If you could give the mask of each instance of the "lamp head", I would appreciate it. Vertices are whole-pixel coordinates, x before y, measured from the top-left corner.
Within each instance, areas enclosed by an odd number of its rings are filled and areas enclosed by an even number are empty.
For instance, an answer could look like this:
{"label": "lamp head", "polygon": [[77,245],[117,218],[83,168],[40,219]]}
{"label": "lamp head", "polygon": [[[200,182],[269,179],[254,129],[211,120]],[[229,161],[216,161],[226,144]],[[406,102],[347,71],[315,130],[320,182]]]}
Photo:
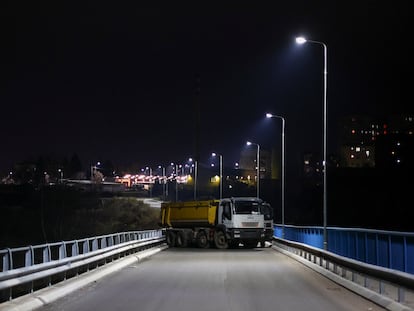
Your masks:
{"label": "lamp head", "polygon": [[247,141],[246,144],[248,146],[250,146],[252,143],[253,142]]}
{"label": "lamp head", "polygon": [[272,118],[273,116],[274,115],[270,113],[266,113],[266,118]]}
{"label": "lamp head", "polygon": [[307,40],[303,37],[297,37],[296,39],[296,43],[299,44],[303,44],[307,42]]}

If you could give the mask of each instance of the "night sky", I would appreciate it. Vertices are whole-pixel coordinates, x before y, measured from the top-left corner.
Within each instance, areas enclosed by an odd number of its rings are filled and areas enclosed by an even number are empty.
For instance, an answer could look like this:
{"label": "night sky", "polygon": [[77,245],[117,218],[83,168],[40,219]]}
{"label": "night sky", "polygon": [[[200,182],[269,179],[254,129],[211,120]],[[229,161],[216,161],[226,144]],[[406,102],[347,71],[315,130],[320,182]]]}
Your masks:
{"label": "night sky", "polygon": [[[299,34],[328,45],[328,95],[329,151],[335,153],[338,119],[351,114],[363,114],[382,117],[392,114],[413,113],[412,93],[413,47],[408,41],[411,37],[412,10],[396,2],[367,1],[325,1],[275,1],[269,6],[236,4],[231,6],[177,5],[141,6],[132,2],[123,5],[118,1],[83,1],[78,3],[71,1],[11,1],[0,4],[0,82],[1,132],[0,171],[7,172],[15,162],[46,155],[57,158],[70,157],[77,152],[85,167],[97,161],[111,160],[115,166],[122,167],[134,164],[143,166],[182,162],[196,154],[196,111],[199,104],[200,128],[200,162],[207,162],[212,151],[221,153],[227,166],[237,161],[246,141],[251,140],[268,149],[280,143],[280,123],[277,119],[265,120],[265,112],[283,115],[286,120],[287,158],[291,164],[305,151],[320,152],[322,147],[323,67],[323,51],[321,46],[313,44],[297,45],[294,40]],[[196,92],[196,77],[200,78],[200,93]]]}

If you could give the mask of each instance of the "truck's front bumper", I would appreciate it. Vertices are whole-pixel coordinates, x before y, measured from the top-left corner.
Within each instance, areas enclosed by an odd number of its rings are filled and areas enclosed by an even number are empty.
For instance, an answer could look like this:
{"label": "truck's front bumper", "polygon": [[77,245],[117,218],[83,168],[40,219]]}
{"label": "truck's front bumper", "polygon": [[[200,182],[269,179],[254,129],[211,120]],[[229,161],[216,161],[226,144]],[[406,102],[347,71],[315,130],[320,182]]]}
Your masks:
{"label": "truck's front bumper", "polygon": [[232,239],[249,240],[259,240],[265,238],[265,231],[262,229],[233,229],[228,232],[230,236]]}

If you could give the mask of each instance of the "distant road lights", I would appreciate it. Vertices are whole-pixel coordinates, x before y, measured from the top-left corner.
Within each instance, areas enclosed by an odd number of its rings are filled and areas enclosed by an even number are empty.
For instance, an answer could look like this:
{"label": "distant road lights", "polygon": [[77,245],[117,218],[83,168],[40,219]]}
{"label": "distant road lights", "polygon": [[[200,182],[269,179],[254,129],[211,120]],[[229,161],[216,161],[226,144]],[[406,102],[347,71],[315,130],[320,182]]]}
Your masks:
{"label": "distant road lights", "polygon": [[248,146],[252,145],[256,145],[257,147],[257,157],[256,161],[257,175],[257,198],[261,197],[260,196],[260,160],[260,145],[256,143],[249,141],[247,141],[246,144]]}
{"label": "distant road lights", "polygon": [[305,39],[304,37],[297,37],[295,41],[299,44],[303,44],[308,42],[320,45],[323,47],[324,55],[324,86],[323,109],[323,118],[324,122],[323,131],[323,221],[324,249],[327,250],[327,242],[328,244],[327,237],[327,72],[328,74],[327,67],[327,45],[323,42]]}
{"label": "distant road lights", "polygon": [[220,173],[219,179],[220,177],[219,184],[219,193],[220,199],[222,199],[223,189],[223,158],[221,154],[212,153],[213,158],[214,157],[219,156],[219,175]]}
{"label": "distant road lights", "polygon": [[282,120],[282,146],[281,150],[282,156],[282,191],[281,195],[282,205],[282,238],[284,238],[285,232],[285,164],[286,160],[285,155],[285,118],[281,116],[272,114],[270,113],[266,113],[266,117],[269,118],[278,118]]}

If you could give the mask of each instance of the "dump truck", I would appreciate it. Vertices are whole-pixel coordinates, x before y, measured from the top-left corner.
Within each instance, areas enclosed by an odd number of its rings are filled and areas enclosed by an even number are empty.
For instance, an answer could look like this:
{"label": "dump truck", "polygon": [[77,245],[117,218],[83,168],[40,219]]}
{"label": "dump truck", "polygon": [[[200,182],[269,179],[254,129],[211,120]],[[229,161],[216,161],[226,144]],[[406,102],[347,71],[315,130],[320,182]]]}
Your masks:
{"label": "dump truck", "polygon": [[216,200],[210,200],[183,202],[163,202],[161,205],[161,225],[165,230],[167,244],[171,247],[185,247],[191,245],[195,245],[201,248],[207,248],[211,246],[221,249],[225,249],[229,247],[236,247],[241,244],[246,248],[254,248],[261,242],[265,240],[265,232],[263,208],[264,203],[260,198],[252,197],[233,197]]}

